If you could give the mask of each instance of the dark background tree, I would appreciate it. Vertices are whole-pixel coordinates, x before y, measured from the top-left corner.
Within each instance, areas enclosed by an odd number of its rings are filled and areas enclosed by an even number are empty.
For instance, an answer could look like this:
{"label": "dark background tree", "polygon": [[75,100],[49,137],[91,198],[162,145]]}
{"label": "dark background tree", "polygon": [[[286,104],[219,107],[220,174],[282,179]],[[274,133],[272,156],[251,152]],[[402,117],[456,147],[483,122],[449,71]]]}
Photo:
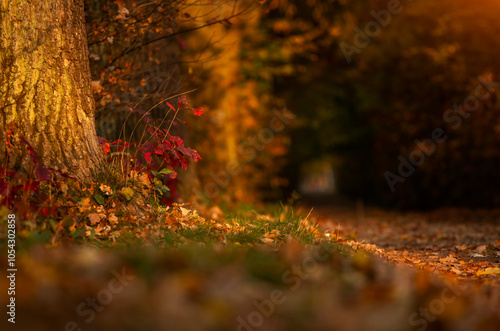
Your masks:
{"label": "dark background tree", "polygon": [[[445,206],[495,207],[500,203],[499,184],[500,153],[498,87],[493,86],[487,99],[479,102],[476,110],[467,112],[459,126],[442,117],[450,110],[449,116],[459,115],[453,105],[459,105],[473,95],[481,79],[499,81],[500,65],[496,57],[500,49],[499,25],[495,14],[500,8],[497,0],[482,1],[480,5],[466,1],[423,1],[401,4],[401,13],[391,16],[390,22],[374,36],[347,61],[342,51],[342,43],[353,45],[358,29],[364,32],[367,22],[377,22],[371,12],[387,10],[388,1],[283,1],[262,20],[262,31],[267,34],[265,49],[289,50],[293,55],[290,60],[269,62],[271,68],[292,64],[292,75],[276,74],[271,81],[274,94],[284,98],[291,109],[298,117],[292,130],[290,152],[282,175],[295,184],[288,187],[289,191],[297,189],[298,168],[314,158],[329,158],[334,166],[340,194],[394,207],[429,208]],[[398,175],[399,155],[407,159],[412,151],[422,148],[414,141],[429,138],[435,128],[442,128],[448,136],[447,141],[437,145],[435,151],[391,192],[383,175],[388,171]]]}

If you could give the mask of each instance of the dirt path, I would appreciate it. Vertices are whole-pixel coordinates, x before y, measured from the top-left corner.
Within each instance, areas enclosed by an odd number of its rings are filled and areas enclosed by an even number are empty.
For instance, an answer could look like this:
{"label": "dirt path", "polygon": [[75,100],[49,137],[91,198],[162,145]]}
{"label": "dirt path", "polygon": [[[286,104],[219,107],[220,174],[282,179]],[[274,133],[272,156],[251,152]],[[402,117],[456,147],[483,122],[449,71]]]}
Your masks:
{"label": "dirt path", "polygon": [[462,209],[449,209],[423,213],[403,213],[391,212],[373,208],[363,208],[319,207],[314,209],[313,214],[321,226],[342,237],[376,245],[381,251],[380,256],[394,263],[410,265],[418,268],[446,274],[462,279],[473,279],[496,286],[500,286],[500,210],[488,211],[474,211]]}

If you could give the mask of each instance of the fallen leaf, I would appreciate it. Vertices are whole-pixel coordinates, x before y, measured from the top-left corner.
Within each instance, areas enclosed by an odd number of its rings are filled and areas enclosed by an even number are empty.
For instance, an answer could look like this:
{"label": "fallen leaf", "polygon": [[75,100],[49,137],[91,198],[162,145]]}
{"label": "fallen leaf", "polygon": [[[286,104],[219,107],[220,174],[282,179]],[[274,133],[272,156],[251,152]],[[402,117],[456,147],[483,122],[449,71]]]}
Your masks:
{"label": "fallen leaf", "polygon": [[92,226],[93,225],[94,225],[101,221],[101,214],[93,213],[91,214],[88,215],[88,216]]}
{"label": "fallen leaf", "polygon": [[167,215],[165,219],[165,223],[170,226],[172,226],[178,224],[178,221],[171,217]]}
{"label": "fallen leaf", "polygon": [[489,267],[491,268],[486,268],[485,270],[481,270],[477,271],[476,275],[480,276],[483,275],[487,275],[500,274],[500,268],[497,267],[493,268]]}
{"label": "fallen leaf", "polygon": [[81,200],[79,204],[79,210],[80,212],[84,212],[90,209],[91,203],[91,202],[90,198],[85,198]]}
{"label": "fallen leaf", "polygon": [[268,232],[264,234],[264,238],[267,238],[274,239],[278,238],[280,234],[279,230],[273,230],[270,232]]}
{"label": "fallen leaf", "polygon": [[182,214],[182,216],[187,216],[189,214],[190,210],[187,209],[182,207],[179,207],[180,210]]}
{"label": "fallen leaf", "polygon": [[484,255],[475,253],[473,253],[472,252],[471,257],[486,257]]}
{"label": "fallen leaf", "polygon": [[482,246],[478,246],[475,250],[476,252],[481,253],[486,251],[487,247],[486,245],[480,245]]}
{"label": "fallen leaf", "polygon": [[438,260],[442,263],[445,263],[450,264],[448,263],[453,263],[457,262],[457,259],[450,255],[445,258],[441,258]]}
{"label": "fallen leaf", "polygon": [[121,190],[118,192],[128,200],[132,200],[131,199],[134,194],[134,191],[130,188],[129,187],[125,187]]}
{"label": "fallen leaf", "polygon": [[115,215],[114,213],[110,213],[109,217],[108,215],[108,220],[110,223],[111,224],[116,224],[118,223],[118,219]]}
{"label": "fallen leaf", "polygon": [[140,183],[149,188],[151,187],[151,183],[147,174],[145,173],[143,173],[137,177],[137,179]]}
{"label": "fallen leaf", "polygon": [[100,188],[101,191],[107,195],[111,195],[113,194],[113,190],[108,186],[103,184],[101,184],[99,188]]}

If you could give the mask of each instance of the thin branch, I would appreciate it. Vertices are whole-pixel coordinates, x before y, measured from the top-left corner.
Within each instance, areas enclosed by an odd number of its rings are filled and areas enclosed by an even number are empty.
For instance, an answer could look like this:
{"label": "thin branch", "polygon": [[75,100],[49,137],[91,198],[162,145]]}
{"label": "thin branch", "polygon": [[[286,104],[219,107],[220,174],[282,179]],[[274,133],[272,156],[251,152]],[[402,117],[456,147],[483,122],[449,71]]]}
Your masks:
{"label": "thin branch", "polygon": [[213,25],[220,23],[226,22],[231,19],[238,16],[242,15],[252,7],[254,3],[253,2],[241,11],[226,18],[207,23],[203,25],[180,31],[167,35],[161,36],[144,42],[139,45],[133,47],[125,50],[121,52],[122,53],[109,62],[111,64],[115,62],[115,61],[124,56],[140,48],[159,41],[177,36],[182,34],[191,32]]}

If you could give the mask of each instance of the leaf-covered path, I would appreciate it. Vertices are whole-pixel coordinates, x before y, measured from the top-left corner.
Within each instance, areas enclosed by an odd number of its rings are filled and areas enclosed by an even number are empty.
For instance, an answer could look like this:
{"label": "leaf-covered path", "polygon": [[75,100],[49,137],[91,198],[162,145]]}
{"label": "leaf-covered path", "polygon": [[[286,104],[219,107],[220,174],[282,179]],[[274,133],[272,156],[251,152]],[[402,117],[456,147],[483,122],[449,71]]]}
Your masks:
{"label": "leaf-covered path", "polygon": [[340,236],[375,245],[380,249],[378,255],[397,264],[406,264],[417,268],[449,275],[460,280],[477,280],[482,283],[488,283],[496,287],[500,286],[500,210],[492,211],[475,211],[464,209],[445,209],[429,212],[396,213],[373,208],[347,208],[323,207],[314,209],[318,222],[333,233],[339,232]]}

